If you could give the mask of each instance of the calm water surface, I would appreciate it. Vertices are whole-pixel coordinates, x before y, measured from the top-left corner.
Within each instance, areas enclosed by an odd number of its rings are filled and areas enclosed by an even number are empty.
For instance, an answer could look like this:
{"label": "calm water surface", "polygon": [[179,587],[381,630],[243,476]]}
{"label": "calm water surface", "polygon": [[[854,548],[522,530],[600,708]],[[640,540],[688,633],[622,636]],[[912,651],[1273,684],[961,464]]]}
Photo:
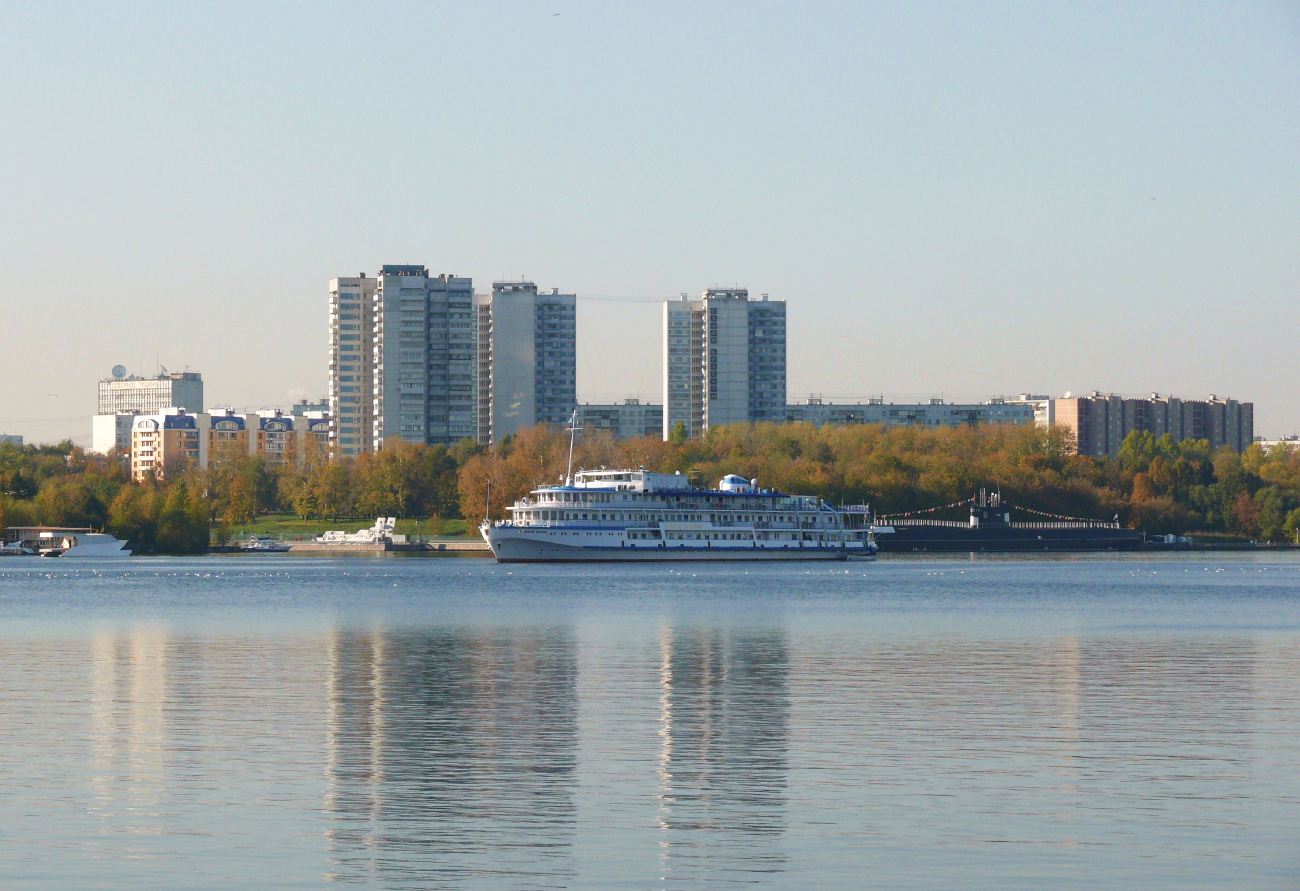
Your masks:
{"label": "calm water surface", "polygon": [[1300,887],[1300,561],[1239,559],[883,560],[876,564],[697,567],[501,567],[479,559],[302,560],[273,555],[184,560],[0,561],[0,884],[7,888],[319,887],[331,883],[421,888]]}

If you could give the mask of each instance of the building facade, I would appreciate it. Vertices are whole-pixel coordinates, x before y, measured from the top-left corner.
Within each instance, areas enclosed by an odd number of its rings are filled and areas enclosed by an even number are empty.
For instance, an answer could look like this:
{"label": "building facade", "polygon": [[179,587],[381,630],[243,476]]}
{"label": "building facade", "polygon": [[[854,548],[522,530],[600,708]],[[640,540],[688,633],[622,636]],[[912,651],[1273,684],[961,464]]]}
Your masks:
{"label": "building facade", "polygon": [[197,414],[204,410],[203,383],[198,372],[163,372],[152,378],[129,376],[100,379],[98,389],[98,415],[132,414],[159,414],[173,407],[184,407],[188,412]]}
{"label": "building facade", "polygon": [[977,404],[953,404],[937,398],[924,403],[904,404],[885,403],[883,399],[872,399],[867,403],[835,404],[812,397],[805,403],[787,405],[786,420],[793,422],[807,422],[819,427],[827,424],[834,425],[874,424],[886,426],[956,427],[995,423],[1032,424],[1036,421],[1033,406],[996,399]]}
{"label": "building facade", "polygon": [[585,437],[594,431],[609,431],[619,440],[646,436],[661,436],[663,428],[663,406],[650,403],[642,403],[637,398],[628,398],[621,404],[581,404],[577,406],[577,419]]}
{"label": "building facade", "polygon": [[564,425],[570,418],[576,402],[576,295],[558,292],[540,293],[533,282],[494,282],[491,294],[476,295],[476,343],[477,437],[482,444],[494,443],[525,428],[540,424]]}
{"label": "building facade", "polygon": [[24,444],[23,436],[14,434],[0,434],[0,444],[8,444],[22,447]]}
{"label": "building facade", "polygon": [[172,408],[161,414],[131,416],[130,466],[133,479],[139,481],[152,474],[162,478],[189,467],[208,468],[230,458],[247,456],[260,458],[271,465],[303,460],[328,451],[332,429],[328,413],[314,412],[297,417],[279,410],[264,410],[253,413],[238,413],[228,408],[200,414],[190,414],[181,408]]}
{"label": "building facade", "polygon": [[382,266],[374,295],[372,447],[380,448],[387,439],[433,444],[450,444],[477,434],[474,298],[471,279],[448,275],[430,276],[425,266]]}
{"label": "building facade", "polygon": [[765,293],[760,300],[751,300],[746,289],[708,289],[698,302],[685,299],[664,302],[663,333],[664,438],[681,421],[692,438],[702,435],[710,426],[744,422],[784,420],[786,409],[786,302],[769,300]]}
{"label": "building facade", "polygon": [[291,406],[291,414],[295,417],[302,417],[314,412],[328,413],[330,406],[328,395],[326,397],[314,402],[303,399]]}
{"label": "building facade", "polygon": [[184,408],[171,408],[160,414],[134,416],[131,437],[131,473],[133,480],[139,482],[150,476],[165,478],[190,466],[203,465],[199,424],[199,416],[187,413]]}
{"label": "building facade", "polygon": [[224,409],[215,411],[199,419],[201,431],[200,439],[203,445],[199,466],[206,467],[213,462],[218,462],[227,457],[233,457],[249,453],[249,434],[247,417],[230,409]]}
{"label": "building facade", "polygon": [[298,437],[298,456],[300,460],[314,460],[330,455],[331,420],[328,411],[309,411],[295,415],[295,427]]}
{"label": "building facade", "polygon": [[1055,400],[1051,397],[1046,395],[1026,394],[1020,394],[1016,397],[1006,399],[1006,403],[1029,405],[1033,407],[1035,421],[1038,425],[1050,427],[1055,423]]}
{"label": "building facade", "polygon": [[1186,439],[1207,440],[1213,450],[1226,446],[1239,453],[1245,451],[1253,441],[1253,403],[1244,403],[1211,395],[1208,400],[1183,400],[1176,397],[1154,394],[1149,398],[1130,398],[1094,391],[1089,396],[1054,399],[1055,423],[1074,432],[1078,454],[1113,458],[1118,457],[1124,439],[1133,431],[1146,431],[1159,438],[1167,434],[1177,443]]}
{"label": "building facade", "polygon": [[106,454],[115,448],[130,450],[132,425],[135,415],[131,413],[96,415],[92,417],[92,440],[91,451],[95,453]]}
{"label": "building facade", "polygon": [[329,287],[329,368],[328,410],[331,420],[331,448],[339,455],[352,455],[373,451],[373,430],[374,300],[377,280],[362,273],[356,277],[332,278]]}
{"label": "building facade", "polygon": [[700,301],[691,301],[684,293],[679,300],[664,301],[663,310],[663,327],[662,346],[664,429],[662,433],[665,441],[676,423],[682,423],[689,437],[696,438],[702,435],[704,412],[703,339],[703,307]]}
{"label": "building facade", "polygon": [[293,463],[296,459],[297,447],[297,437],[295,431],[295,418],[292,414],[286,415],[279,409],[258,411],[255,415],[247,416],[251,423],[248,435],[251,454],[273,464]]}

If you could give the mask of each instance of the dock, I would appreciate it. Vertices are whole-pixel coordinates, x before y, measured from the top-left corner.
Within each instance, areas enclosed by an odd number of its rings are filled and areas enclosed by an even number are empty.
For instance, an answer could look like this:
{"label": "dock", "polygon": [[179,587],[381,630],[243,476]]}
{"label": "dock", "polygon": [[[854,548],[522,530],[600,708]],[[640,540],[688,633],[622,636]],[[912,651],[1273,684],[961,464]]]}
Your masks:
{"label": "dock", "polygon": [[491,556],[491,551],[485,541],[478,540],[396,543],[390,541],[370,542],[327,542],[306,541],[291,543],[289,553],[296,555],[354,555],[400,553],[457,556]]}

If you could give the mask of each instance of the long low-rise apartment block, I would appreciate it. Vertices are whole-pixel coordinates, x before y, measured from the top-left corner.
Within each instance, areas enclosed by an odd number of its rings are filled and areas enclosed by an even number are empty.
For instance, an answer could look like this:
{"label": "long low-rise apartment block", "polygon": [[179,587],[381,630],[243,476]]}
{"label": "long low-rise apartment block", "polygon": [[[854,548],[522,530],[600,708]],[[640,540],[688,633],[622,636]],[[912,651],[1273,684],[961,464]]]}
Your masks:
{"label": "long low-rise apartment block", "polygon": [[870,400],[866,403],[835,404],[811,396],[806,403],[786,405],[786,420],[790,422],[809,422],[819,427],[825,425],[877,424],[887,426],[957,427],[990,423],[1034,424],[1035,412],[1033,405],[1013,403],[998,399],[972,404],[947,403],[943,399],[933,398],[924,403],[887,404],[882,398]]}
{"label": "long low-rise apartment block", "polygon": [[1054,399],[1055,424],[1074,431],[1078,454],[1114,458],[1118,456],[1124,440],[1132,431],[1146,431],[1159,438],[1167,434],[1177,443],[1188,439],[1207,440],[1214,450],[1226,446],[1239,453],[1248,449],[1254,440],[1253,403],[1211,396],[1206,400],[1186,400],[1154,393],[1148,398],[1130,398],[1094,391],[1086,396]]}
{"label": "long low-rise apartment block", "polygon": [[249,455],[273,463],[285,463],[304,459],[314,454],[328,454],[330,427],[328,413],[310,412],[297,416],[277,410],[267,410],[251,413],[237,413],[230,409],[194,414],[179,408],[170,408],[164,413],[131,416],[130,461],[132,478],[139,482],[151,475],[162,478],[191,467],[206,468],[226,457]]}

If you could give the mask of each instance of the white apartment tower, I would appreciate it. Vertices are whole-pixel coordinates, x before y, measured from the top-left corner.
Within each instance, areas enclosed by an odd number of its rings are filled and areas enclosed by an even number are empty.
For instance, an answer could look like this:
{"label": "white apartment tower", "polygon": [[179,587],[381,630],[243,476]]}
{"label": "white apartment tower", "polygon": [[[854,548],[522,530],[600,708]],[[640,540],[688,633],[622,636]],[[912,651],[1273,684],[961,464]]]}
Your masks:
{"label": "white apartment tower", "polygon": [[377,281],[363,273],[356,277],[334,278],[330,283],[329,328],[329,390],[330,444],[336,455],[351,455],[374,451],[372,410],[374,377],[374,340],[373,307]]}
{"label": "white apartment tower", "polygon": [[387,439],[449,445],[476,434],[474,298],[471,278],[448,275],[430,276],[425,266],[384,265],[377,278],[373,304],[372,391],[372,443],[379,449]]}
{"label": "white apartment tower", "polygon": [[785,301],[750,300],[746,289],[709,289],[698,302],[686,299],[665,301],[663,322],[664,438],[681,421],[692,438],[702,435],[710,426],[751,421],[784,421],[786,393],[786,325]]}
{"label": "white apartment tower", "polygon": [[541,423],[561,425],[568,421],[576,403],[576,294],[541,293],[533,282],[515,282],[494,282],[491,294],[476,295],[477,349],[476,375],[477,395],[477,437],[482,444],[494,443],[522,429]]}

